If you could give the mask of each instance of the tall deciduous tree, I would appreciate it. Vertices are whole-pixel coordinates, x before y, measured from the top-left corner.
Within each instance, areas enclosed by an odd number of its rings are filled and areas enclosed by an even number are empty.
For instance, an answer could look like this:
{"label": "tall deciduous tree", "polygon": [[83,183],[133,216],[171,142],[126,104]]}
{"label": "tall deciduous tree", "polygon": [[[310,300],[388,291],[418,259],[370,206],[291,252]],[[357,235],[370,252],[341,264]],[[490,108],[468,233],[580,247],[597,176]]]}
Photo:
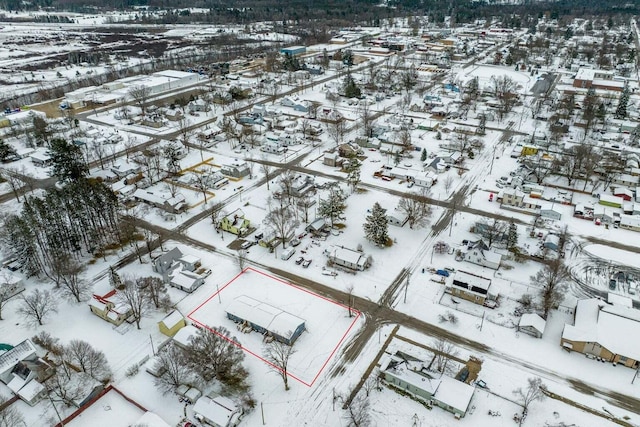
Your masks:
{"label": "tall deciduous tree", "polygon": [[185,352],[171,342],[161,350],[156,357],[156,364],[154,368],[158,371],[164,371],[164,373],[154,379],[155,385],[165,394],[176,391],[178,387],[184,384],[194,384],[196,379],[191,369],[187,366]]}
{"label": "tall deciduous tree", "polygon": [[236,338],[231,336],[230,332],[223,327],[211,328],[205,328],[199,329],[197,334],[190,339],[188,350],[185,355],[187,366],[204,380],[209,381],[216,379],[234,390],[245,391],[249,388],[247,381],[248,373],[242,364],[244,353],[242,349],[235,344]]}
{"label": "tall deciduous tree", "polygon": [[125,304],[130,307],[132,316],[136,324],[137,329],[141,329],[140,324],[141,319],[147,314],[150,307],[144,291],[140,286],[141,279],[130,276],[124,278],[123,283],[117,294],[116,294],[121,303]]}
{"label": "tall deciduous tree", "polygon": [[567,283],[570,277],[568,270],[561,260],[550,260],[545,266],[534,275],[530,277],[532,285],[539,288],[539,295],[541,302],[541,308],[543,311],[543,317],[546,319],[550,310],[558,307],[563,300],[565,291],[567,287]]}
{"label": "tall deciduous tree", "polygon": [[23,415],[20,413],[16,407],[12,405],[7,403],[9,399],[7,397],[0,395],[0,427],[15,427],[24,425],[26,426]]}
{"label": "tall deciduous tree", "polygon": [[111,371],[105,355],[102,351],[96,349],[88,342],[81,340],[71,340],[68,345],[64,347],[64,359],[90,376],[95,380],[103,382],[107,380],[111,377]]}
{"label": "tall deciduous tree", "polygon": [[129,95],[133,100],[136,105],[140,108],[142,117],[146,117],[147,105],[149,98],[151,94],[151,91],[149,87],[140,85],[134,87],[129,90]]}
{"label": "tall deciduous tree", "polygon": [[431,214],[431,208],[429,204],[426,200],[428,194],[428,190],[424,189],[419,193],[413,192],[407,194],[399,201],[398,208],[406,217],[411,229],[424,226]]}
{"label": "tall deciduous tree", "polygon": [[281,240],[283,249],[286,245],[286,242],[292,237],[299,222],[296,218],[295,211],[292,205],[288,203],[283,203],[284,196],[281,196],[280,202],[272,199],[268,200],[268,212],[264,220],[265,225],[274,232],[275,236]]}
{"label": "tall deciduous tree", "polygon": [[535,401],[544,399],[545,397],[544,391],[546,391],[546,386],[538,376],[533,378],[529,378],[527,386],[524,388],[518,388],[513,392],[516,397],[523,406],[523,413],[526,414],[531,403]]}
{"label": "tall deciduous tree", "polygon": [[57,312],[57,300],[53,294],[49,291],[36,288],[33,292],[21,296],[21,304],[17,311],[28,323],[32,324],[43,325],[46,318],[52,314]]}
{"label": "tall deciduous tree", "polygon": [[264,346],[263,351],[263,357],[269,362],[272,369],[279,374],[283,381],[285,390],[289,390],[288,379],[288,366],[290,357],[297,352],[291,346],[276,340],[274,340]]}
{"label": "tall deciduous tree", "polygon": [[365,237],[370,241],[379,246],[384,246],[387,242],[389,238],[388,233],[388,221],[386,213],[386,209],[382,208],[379,203],[376,202],[370,211],[370,215],[367,216],[363,226],[365,233]]}

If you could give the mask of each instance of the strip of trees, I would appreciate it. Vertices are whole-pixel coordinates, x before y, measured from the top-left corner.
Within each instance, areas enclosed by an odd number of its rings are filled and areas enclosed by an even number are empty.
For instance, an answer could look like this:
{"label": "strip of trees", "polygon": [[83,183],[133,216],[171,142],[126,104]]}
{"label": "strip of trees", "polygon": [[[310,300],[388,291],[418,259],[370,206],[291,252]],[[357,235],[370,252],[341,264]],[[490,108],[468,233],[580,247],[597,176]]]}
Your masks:
{"label": "strip of trees", "polygon": [[74,278],[78,273],[78,262],[86,253],[96,253],[110,245],[126,242],[128,237],[123,232],[118,214],[118,202],[116,197],[108,187],[96,181],[84,179],[80,179],[70,183],[61,190],[49,192],[42,197],[29,197],[24,201],[22,211],[7,217],[4,222],[2,240],[13,256],[22,262],[26,275],[46,276],[58,286],[65,284],[76,299],[81,296]]}

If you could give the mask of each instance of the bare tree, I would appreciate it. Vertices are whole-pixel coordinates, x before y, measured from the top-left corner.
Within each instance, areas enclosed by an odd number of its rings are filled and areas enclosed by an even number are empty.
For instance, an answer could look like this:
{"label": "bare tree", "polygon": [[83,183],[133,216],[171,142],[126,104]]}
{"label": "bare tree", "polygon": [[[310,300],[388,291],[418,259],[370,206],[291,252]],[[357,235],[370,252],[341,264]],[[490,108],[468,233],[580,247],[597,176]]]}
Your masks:
{"label": "bare tree", "polygon": [[[224,209],[225,205],[221,202],[215,202],[210,210],[210,215],[214,228],[218,233],[220,226],[220,222],[224,215]],[[224,235],[222,234],[222,240]]]}
{"label": "bare tree", "polygon": [[171,301],[167,291],[167,285],[160,278],[152,276],[139,278],[137,281],[138,286],[142,291],[145,297],[151,305],[152,304],[156,309],[164,309],[166,310],[171,307]]}
{"label": "bare tree", "polygon": [[453,185],[454,180],[453,176],[449,175],[443,180],[443,182],[444,188],[446,193],[448,194],[451,189]]}
{"label": "bare tree", "polygon": [[236,260],[240,271],[244,270],[245,264],[246,266],[247,256],[247,251],[244,249],[238,249],[237,252]]}
{"label": "bare tree", "polygon": [[456,347],[453,343],[443,338],[436,340],[434,346],[434,357],[433,361],[435,362],[437,371],[444,373],[449,360],[456,358],[459,353]]}
{"label": "bare tree", "polygon": [[111,371],[108,362],[104,353],[96,349],[88,342],[80,340],[72,340],[64,349],[64,356],[65,361],[70,363],[96,380],[103,382],[107,380],[111,377]]}
{"label": "bare tree", "polygon": [[345,416],[348,427],[367,427],[371,425],[371,421],[370,406],[368,397],[358,393],[345,409],[347,410]]}
{"label": "bare tree", "polygon": [[277,204],[273,199],[269,199],[268,204],[268,212],[263,223],[275,233],[277,238],[281,239],[283,249],[286,245],[286,241],[290,239],[299,223],[295,216],[295,212],[291,204],[283,204],[282,197]]}
{"label": "bare tree", "polygon": [[9,185],[15,197],[18,202],[20,201],[20,191],[24,185],[22,180],[15,170],[10,168],[6,168],[0,171],[0,175]]}
{"label": "bare tree", "polygon": [[53,263],[58,270],[57,274],[59,274],[61,287],[64,294],[75,299],[76,302],[80,302],[84,300],[89,296],[91,289],[91,284],[84,280],[81,276],[85,268],[83,264],[65,254],[62,254],[56,257],[56,262]]}
{"label": "bare tree", "polygon": [[7,397],[0,395],[0,427],[14,427],[25,426],[27,425],[22,415],[17,408],[7,403],[9,399]]}
{"label": "bare tree", "polygon": [[498,77],[496,76],[491,77],[491,82],[494,95],[498,100],[500,107],[498,110],[500,120],[511,111],[517,99],[516,89],[516,85],[513,79],[507,75],[503,75]]}
{"label": "bare tree", "polygon": [[244,351],[234,343],[238,341],[223,327],[216,328],[205,328],[199,329],[197,334],[191,337],[188,349],[185,353],[186,364],[192,371],[196,373],[206,382],[216,379],[233,390],[246,391],[249,387],[246,381],[248,373],[241,363],[244,359]]}
{"label": "bare tree", "polygon": [[546,391],[546,386],[539,377],[535,377],[527,379],[528,383],[526,388],[519,388],[513,391],[513,393],[523,406],[523,414],[526,414],[531,403],[538,400],[543,400],[546,396],[544,392]]}
{"label": "bare tree", "polygon": [[31,294],[23,294],[21,297],[21,304],[17,311],[29,324],[36,325],[43,325],[46,318],[50,315],[57,312],[57,300],[53,294],[49,291],[36,288]]}
{"label": "bare tree", "polygon": [[296,206],[301,213],[304,222],[309,224],[309,213],[310,209],[316,202],[315,198],[309,193],[305,193],[305,194],[299,197],[296,202]]}
{"label": "bare tree", "polygon": [[346,130],[345,120],[343,117],[339,117],[331,122],[328,126],[328,132],[330,136],[334,141],[336,145],[336,147],[342,143]]}
{"label": "bare tree", "polygon": [[149,307],[148,300],[145,296],[144,290],[139,285],[139,279],[132,276],[127,277],[123,277],[123,284],[122,289],[118,290],[116,295],[121,302],[129,306],[131,310],[131,314],[135,321],[137,329],[141,329],[140,324],[141,319],[147,314]]}
{"label": "bare tree", "polygon": [[487,244],[490,248],[495,242],[506,240],[506,235],[508,228],[508,223],[504,221],[493,219],[482,218],[476,226],[476,230],[481,236],[487,240]]}
{"label": "bare tree", "polygon": [[424,226],[431,214],[431,207],[426,200],[428,193],[428,189],[423,189],[420,194],[413,192],[406,195],[399,201],[398,208],[406,216],[411,229]]}
{"label": "bare tree", "polygon": [[156,357],[156,364],[154,367],[158,372],[162,372],[161,376],[156,377],[154,381],[155,385],[165,394],[176,391],[177,388],[184,384],[191,384],[195,382],[194,376],[191,370],[186,363],[185,354],[183,350],[171,342],[161,350]]}
{"label": "bare tree", "polygon": [[143,118],[146,116],[147,104],[149,98],[151,94],[151,90],[149,87],[140,85],[141,86],[136,86],[130,89],[128,93],[136,104],[141,110],[141,114]]}
{"label": "bare tree", "polygon": [[266,163],[267,160],[265,155],[262,157],[262,161],[260,164],[260,169],[263,174],[264,174],[266,182],[267,188],[268,191],[271,177],[273,170],[272,166]]}
{"label": "bare tree", "polygon": [[530,277],[532,285],[539,288],[539,296],[541,300],[541,308],[543,311],[543,317],[546,319],[550,310],[558,307],[564,298],[565,293],[570,275],[568,270],[561,260],[557,259],[550,261],[540,270],[534,275]]}
{"label": "bare tree", "polygon": [[276,340],[274,340],[269,343],[267,343],[263,349],[263,357],[269,362],[271,369],[280,375],[284,384],[285,390],[289,390],[287,370],[290,357],[297,352],[295,351],[292,346]]}
{"label": "bare tree", "polygon": [[364,137],[368,138],[372,136],[372,125],[373,119],[368,101],[364,101],[360,103],[358,109],[358,113],[363,134]]}
{"label": "bare tree", "polygon": [[402,152],[406,152],[410,151],[412,144],[412,139],[410,130],[405,128],[397,132],[396,139],[397,137],[397,142],[402,148]]}

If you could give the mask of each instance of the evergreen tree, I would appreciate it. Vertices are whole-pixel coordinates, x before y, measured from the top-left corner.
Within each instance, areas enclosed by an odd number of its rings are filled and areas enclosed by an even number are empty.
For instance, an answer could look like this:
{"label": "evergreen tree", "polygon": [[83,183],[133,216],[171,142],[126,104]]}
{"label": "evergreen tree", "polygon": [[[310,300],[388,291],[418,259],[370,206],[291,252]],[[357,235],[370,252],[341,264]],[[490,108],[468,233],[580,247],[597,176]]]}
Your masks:
{"label": "evergreen tree", "polygon": [[362,163],[358,159],[356,156],[352,156],[349,160],[348,165],[346,169],[347,173],[347,177],[346,179],[352,189],[352,193],[355,190],[361,179],[361,175],[360,175]]}
{"label": "evergreen tree", "polygon": [[382,208],[379,203],[376,202],[373,206],[363,226],[365,233],[365,237],[370,241],[380,246],[384,246],[387,242],[389,238],[388,233],[388,220],[386,214],[386,209]]}
{"label": "evergreen tree", "polygon": [[15,155],[16,153],[15,149],[5,141],[1,139],[0,140],[0,162],[4,162],[11,156]]}
{"label": "evergreen tree", "polygon": [[329,218],[333,227],[336,220],[344,219],[344,212],[346,208],[346,196],[339,186],[332,186],[330,190],[327,198],[320,200],[318,211],[318,215],[322,217]]}
{"label": "evergreen tree", "polygon": [[640,141],[640,124],[638,124],[631,133],[630,138],[630,145],[633,146],[637,145]]}
{"label": "evergreen tree", "polygon": [[345,78],[344,87],[344,91],[345,97],[349,98],[360,97],[361,95],[361,90],[355,82],[349,72]]}
{"label": "evergreen tree", "polygon": [[629,90],[628,85],[626,85],[620,97],[618,105],[616,109],[615,116],[616,119],[625,119],[627,116],[627,106],[629,99]]}
{"label": "evergreen tree", "polygon": [[63,181],[76,181],[84,177],[88,174],[88,167],[83,157],[81,148],[63,139],[57,138],[51,141],[50,148],[48,153],[51,158],[51,162],[53,166],[52,171],[52,175],[57,177]]}
{"label": "evergreen tree", "polygon": [[427,153],[426,148],[423,148],[421,155],[421,159],[420,157],[421,162],[425,162],[427,158]]}
{"label": "evergreen tree", "polygon": [[507,238],[507,249],[512,249],[516,247],[517,246],[518,236],[517,225],[512,221],[510,221],[508,229]]}
{"label": "evergreen tree", "polygon": [[486,116],[485,114],[481,114],[479,120],[478,128],[477,129],[477,133],[480,135],[484,135],[486,132]]}

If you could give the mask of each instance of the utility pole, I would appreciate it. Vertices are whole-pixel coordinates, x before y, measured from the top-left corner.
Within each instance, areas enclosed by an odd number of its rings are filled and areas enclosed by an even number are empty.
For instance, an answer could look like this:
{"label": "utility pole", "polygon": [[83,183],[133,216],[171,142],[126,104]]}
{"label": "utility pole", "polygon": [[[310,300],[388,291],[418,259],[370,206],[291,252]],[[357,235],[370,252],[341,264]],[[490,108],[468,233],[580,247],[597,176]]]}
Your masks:
{"label": "utility pole", "polygon": [[493,151],[492,156],[490,168],[490,174],[491,176],[492,172],[495,156],[496,147],[494,144],[493,149]]}
{"label": "utility pole", "polygon": [[221,303],[221,298],[220,293],[219,286],[220,285],[216,284],[217,293],[219,301],[220,305]]}
{"label": "utility pole", "polygon": [[263,405],[263,402],[261,402],[260,405],[261,405],[261,409],[262,423],[264,425],[266,424],[265,421]]}
{"label": "utility pole", "polygon": [[153,357],[154,355],[155,357],[156,353],[154,347],[152,336],[153,335],[149,334],[150,342],[152,350]]}
{"label": "utility pole", "polygon": [[407,275],[407,279],[405,287],[404,298],[404,303],[406,304],[407,297],[407,293],[410,279],[411,274],[410,271]]}

